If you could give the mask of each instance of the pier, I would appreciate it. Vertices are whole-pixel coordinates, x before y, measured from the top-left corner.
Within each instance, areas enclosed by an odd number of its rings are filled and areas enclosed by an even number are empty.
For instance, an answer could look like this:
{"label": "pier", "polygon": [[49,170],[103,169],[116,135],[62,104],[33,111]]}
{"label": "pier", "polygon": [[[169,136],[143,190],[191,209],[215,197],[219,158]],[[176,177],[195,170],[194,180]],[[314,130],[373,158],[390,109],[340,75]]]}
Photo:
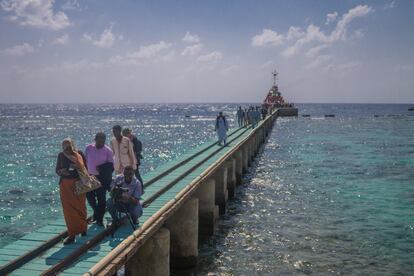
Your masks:
{"label": "pier", "polygon": [[224,147],[217,145],[215,138],[189,151],[178,158],[144,175],[145,191],[142,202],[144,209],[143,215],[140,219],[140,227],[134,231],[127,222],[118,227],[99,227],[94,224],[90,225],[87,236],[78,238],[75,243],[64,246],[61,241],[67,236],[65,223],[63,217],[39,229],[0,249],[0,275],[113,275],[124,265],[126,275],[169,275],[170,268],[186,268],[196,266],[199,242],[213,234],[216,221],[220,215],[226,213],[226,203],[233,197],[238,186],[242,184],[242,178],[269,134],[278,116],[278,110],[274,110],[254,128],[250,126],[229,130],[227,139],[228,145]]}

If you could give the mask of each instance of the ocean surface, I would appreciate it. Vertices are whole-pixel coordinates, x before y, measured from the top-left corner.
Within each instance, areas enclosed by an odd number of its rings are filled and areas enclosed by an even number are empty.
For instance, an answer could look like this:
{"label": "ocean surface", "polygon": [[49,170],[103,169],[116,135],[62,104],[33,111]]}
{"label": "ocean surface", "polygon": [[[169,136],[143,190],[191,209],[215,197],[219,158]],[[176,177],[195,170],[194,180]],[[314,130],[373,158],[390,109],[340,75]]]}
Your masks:
{"label": "ocean surface", "polygon": [[[343,104],[300,104],[300,114],[310,114],[311,118],[278,118],[272,133],[237,193],[237,198],[229,203],[227,213],[220,221],[215,235],[201,246],[199,267],[187,274],[199,275],[414,275],[414,115],[407,111],[409,105]],[[232,125],[237,104],[160,104],[132,105],[19,105],[0,105],[0,248],[61,215],[57,180],[54,169],[61,142],[66,136],[74,138],[79,149],[84,149],[97,131],[105,131],[109,140],[111,127],[116,124],[132,128],[144,145],[143,173],[150,171],[214,136],[214,117],[222,109],[228,116]],[[335,118],[325,118],[324,114],[335,114]]]}

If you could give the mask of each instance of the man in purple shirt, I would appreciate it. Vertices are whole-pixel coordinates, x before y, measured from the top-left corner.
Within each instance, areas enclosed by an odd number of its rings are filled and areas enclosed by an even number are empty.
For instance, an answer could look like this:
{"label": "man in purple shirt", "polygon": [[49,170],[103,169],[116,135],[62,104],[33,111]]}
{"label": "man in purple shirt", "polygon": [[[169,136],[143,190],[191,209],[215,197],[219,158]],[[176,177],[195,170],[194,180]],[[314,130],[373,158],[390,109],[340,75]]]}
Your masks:
{"label": "man in purple shirt", "polygon": [[86,194],[87,199],[94,212],[93,217],[93,221],[96,221],[97,225],[103,226],[103,219],[106,207],[106,190],[109,190],[109,187],[112,180],[113,164],[114,162],[112,149],[106,145],[105,146],[106,137],[104,133],[100,132],[95,135],[95,143],[89,144],[86,148],[85,153],[87,164],[87,168],[90,175],[95,175],[102,185],[101,187]]}

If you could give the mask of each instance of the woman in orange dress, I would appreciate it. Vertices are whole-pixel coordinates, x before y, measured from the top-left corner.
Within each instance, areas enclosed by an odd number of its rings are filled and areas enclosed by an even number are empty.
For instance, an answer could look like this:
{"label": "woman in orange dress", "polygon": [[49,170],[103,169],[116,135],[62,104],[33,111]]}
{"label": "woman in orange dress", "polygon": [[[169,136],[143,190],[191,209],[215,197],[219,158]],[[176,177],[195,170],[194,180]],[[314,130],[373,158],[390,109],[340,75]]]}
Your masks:
{"label": "woman in orange dress", "polygon": [[68,236],[64,241],[64,245],[69,244],[75,241],[75,236],[79,234],[85,236],[87,232],[87,219],[86,198],[86,194],[76,195],[74,192],[75,183],[79,180],[79,175],[77,169],[85,166],[85,159],[82,152],[76,150],[73,141],[69,138],[65,138],[62,143],[62,152],[59,153],[56,166],[56,172],[60,177],[59,185],[60,189],[60,195],[63,211],[65,221],[68,231]]}

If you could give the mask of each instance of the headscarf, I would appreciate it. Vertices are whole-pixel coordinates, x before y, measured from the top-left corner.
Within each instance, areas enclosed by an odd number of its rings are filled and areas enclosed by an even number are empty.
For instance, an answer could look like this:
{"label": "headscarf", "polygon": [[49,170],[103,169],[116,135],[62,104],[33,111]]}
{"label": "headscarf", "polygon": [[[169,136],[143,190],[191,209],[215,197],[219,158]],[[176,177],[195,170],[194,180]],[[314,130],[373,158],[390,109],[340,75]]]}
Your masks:
{"label": "headscarf", "polygon": [[65,138],[62,142],[62,144],[65,143],[69,143],[72,148],[72,149],[75,154],[75,155],[71,155],[67,154],[64,150],[63,153],[67,158],[73,162],[76,162],[77,158],[76,159],[76,153],[77,153],[73,139],[72,139],[68,137],[69,138]]}

